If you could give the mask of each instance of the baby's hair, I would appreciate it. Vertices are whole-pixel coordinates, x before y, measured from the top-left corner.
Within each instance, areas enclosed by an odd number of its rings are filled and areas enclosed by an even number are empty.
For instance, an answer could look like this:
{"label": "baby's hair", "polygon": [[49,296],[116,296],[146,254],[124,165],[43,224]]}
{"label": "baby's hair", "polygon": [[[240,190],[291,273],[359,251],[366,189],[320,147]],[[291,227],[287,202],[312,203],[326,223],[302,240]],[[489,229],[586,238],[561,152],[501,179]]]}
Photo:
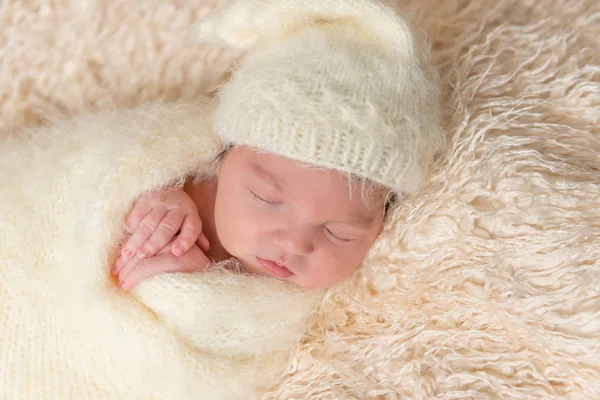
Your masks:
{"label": "baby's hair", "polygon": [[221,152],[213,159],[212,163],[218,165],[232,148],[233,148],[233,145],[231,144],[227,144]]}
{"label": "baby's hair", "polygon": [[376,191],[383,189],[384,193],[384,216],[387,216],[389,208],[397,201],[399,197],[396,193],[379,183],[375,182],[372,180],[360,177],[353,174],[347,174],[347,178],[350,192],[355,184],[361,184],[361,195],[365,204],[369,202]]}
{"label": "baby's hair", "polygon": [[[361,195],[365,204],[377,190],[383,188],[383,185],[368,179],[357,176],[353,174],[347,174],[349,189],[351,190],[352,186],[357,183],[362,185]],[[399,200],[399,196],[389,189],[385,188],[384,216],[387,216],[389,210],[392,204]],[[217,165],[222,162],[223,159],[234,146],[233,144],[226,144],[221,152],[211,162]]]}

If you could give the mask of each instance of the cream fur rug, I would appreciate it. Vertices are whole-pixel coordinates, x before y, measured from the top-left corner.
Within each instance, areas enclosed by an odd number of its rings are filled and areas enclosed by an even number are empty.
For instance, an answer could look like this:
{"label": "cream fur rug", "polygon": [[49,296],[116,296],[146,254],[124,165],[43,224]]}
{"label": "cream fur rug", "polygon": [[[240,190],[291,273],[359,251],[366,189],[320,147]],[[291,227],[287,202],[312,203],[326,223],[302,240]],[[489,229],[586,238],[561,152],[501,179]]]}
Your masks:
{"label": "cream fur rug", "polygon": [[[434,39],[438,65],[448,85],[448,130],[453,148],[424,193],[397,210],[364,269],[345,285],[331,291],[322,304],[320,319],[300,345],[280,382],[265,398],[290,399],[375,399],[600,398],[600,54],[600,3],[594,0],[508,0],[414,0],[405,2],[406,9]],[[4,135],[22,126],[36,124],[45,114],[58,115],[111,105],[132,106],[146,100],[190,98],[216,85],[232,57],[195,44],[186,28],[211,7],[210,2],[167,0],[149,2],[41,0],[6,0],[0,3],[0,130]]]}

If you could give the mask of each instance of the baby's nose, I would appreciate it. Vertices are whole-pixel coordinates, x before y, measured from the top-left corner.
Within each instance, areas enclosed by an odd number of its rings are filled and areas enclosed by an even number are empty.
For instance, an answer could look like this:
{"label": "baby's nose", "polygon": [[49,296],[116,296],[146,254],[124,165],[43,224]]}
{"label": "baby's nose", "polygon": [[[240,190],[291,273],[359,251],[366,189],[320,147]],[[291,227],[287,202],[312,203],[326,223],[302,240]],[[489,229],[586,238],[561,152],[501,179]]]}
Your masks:
{"label": "baby's nose", "polygon": [[275,243],[284,251],[289,254],[304,256],[311,254],[314,250],[314,244],[312,236],[309,232],[301,229],[285,229],[275,235]]}

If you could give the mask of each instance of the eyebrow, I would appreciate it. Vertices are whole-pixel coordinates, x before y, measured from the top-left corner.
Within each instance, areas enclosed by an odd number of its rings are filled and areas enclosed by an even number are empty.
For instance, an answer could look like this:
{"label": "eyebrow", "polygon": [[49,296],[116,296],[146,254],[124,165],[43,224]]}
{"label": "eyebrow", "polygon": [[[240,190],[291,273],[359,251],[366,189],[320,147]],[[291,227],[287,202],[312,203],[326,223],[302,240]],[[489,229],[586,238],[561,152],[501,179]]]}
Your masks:
{"label": "eyebrow", "polygon": [[358,212],[352,214],[349,221],[350,224],[359,226],[362,228],[370,228],[373,224],[375,220],[375,216],[367,216],[362,213]]}
{"label": "eyebrow", "polygon": [[275,187],[279,191],[283,191],[284,183],[283,179],[275,174],[268,171],[264,168],[254,162],[250,162],[250,168],[254,173],[258,175],[263,179],[271,181]]}

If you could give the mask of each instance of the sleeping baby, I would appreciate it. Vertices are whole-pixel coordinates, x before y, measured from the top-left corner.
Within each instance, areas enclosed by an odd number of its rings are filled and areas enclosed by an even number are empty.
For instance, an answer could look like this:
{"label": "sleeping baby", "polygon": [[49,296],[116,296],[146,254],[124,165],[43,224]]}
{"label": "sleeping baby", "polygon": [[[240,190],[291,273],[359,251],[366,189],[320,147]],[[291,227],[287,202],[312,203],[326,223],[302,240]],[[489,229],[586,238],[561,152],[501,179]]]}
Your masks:
{"label": "sleeping baby", "polygon": [[[249,32],[254,32],[257,41],[229,82],[221,88],[214,123],[215,133],[226,149],[217,159],[216,173],[189,181],[183,186],[142,195],[126,221],[131,234],[113,270],[122,288],[132,288],[143,279],[163,272],[195,272],[214,262],[234,257],[243,269],[252,273],[267,274],[307,288],[326,288],[342,281],[356,270],[380,231],[390,202],[416,190],[433,157],[443,144],[436,74],[403,18],[373,1],[308,6],[305,2],[284,1],[265,6],[262,1],[231,2],[219,15],[199,28],[207,35],[221,35],[219,39],[236,48],[249,47]],[[330,15],[317,17],[319,7],[330,7]]]}
{"label": "sleeping baby", "polygon": [[398,11],[374,0],[234,0],[197,26],[203,40],[233,47],[245,55],[229,81],[219,88],[218,98],[200,97],[190,102],[157,103],[126,109],[105,109],[49,124],[5,139],[0,147],[0,362],[0,399],[255,399],[278,382],[291,351],[308,328],[323,289],[343,281],[357,269],[381,230],[389,204],[417,191],[443,141],[438,79],[426,50]]}
{"label": "sleeping baby", "polygon": [[[161,272],[195,272],[214,261],[222,261],[233,255],[244,270],[254,273],[266,274],[289,281],[306,288],[324,288],[335,284],[347,277],[355,270],[381,230],[389,192],[385,187],[361,179],[349,178],[334,170],[315,168],[275,154],[260,152],[248,146],[237,146],[229,149],[220,157],[215,176],[191,181],[181,189],[151,193],[141,197],[128,218],[128,227],[134,232],[125,246],[114,271],[119,277],[119,284],[124,288],[131,288],[142,279]],[[200,238],[202,225],[205,231]]]}

